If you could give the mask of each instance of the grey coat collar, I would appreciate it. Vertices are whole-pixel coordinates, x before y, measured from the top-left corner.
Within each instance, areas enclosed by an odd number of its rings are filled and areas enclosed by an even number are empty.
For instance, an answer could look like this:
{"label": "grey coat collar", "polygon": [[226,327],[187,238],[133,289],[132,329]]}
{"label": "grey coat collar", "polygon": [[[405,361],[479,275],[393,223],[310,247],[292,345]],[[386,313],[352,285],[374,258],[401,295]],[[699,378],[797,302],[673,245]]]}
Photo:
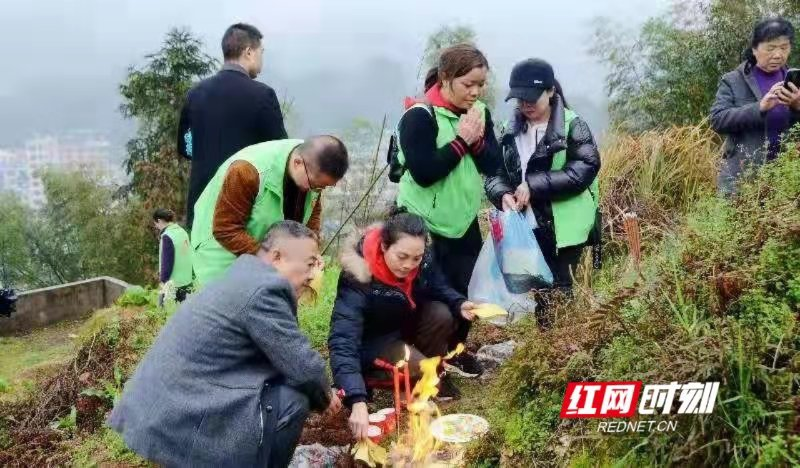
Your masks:
{"label": "grey coat collar", "polygon": [[762,99],[763,95],[756,79],[752,72],[752,68],[748,67],[748,62],[744,62],[736,69],[741,73],[742,77],[747,84],[751,91],[759,102]]}

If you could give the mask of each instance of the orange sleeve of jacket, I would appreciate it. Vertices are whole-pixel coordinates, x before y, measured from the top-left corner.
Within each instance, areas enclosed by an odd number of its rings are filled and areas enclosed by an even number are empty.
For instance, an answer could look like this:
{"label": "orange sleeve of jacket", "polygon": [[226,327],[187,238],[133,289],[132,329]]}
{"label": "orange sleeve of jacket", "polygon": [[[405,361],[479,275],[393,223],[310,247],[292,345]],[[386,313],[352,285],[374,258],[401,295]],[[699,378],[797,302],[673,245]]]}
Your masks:
{"label": "orange sleeve of jacket", "polygon": [[238,256],[247,253],[254,254],[258,251],[259,243],[246,230],[246,223],[249,218],[258,192],[260,179],[257,169],[247,161],[235,161],[229,168],[226,174],[220,194],[215,206],[213,222],[213,234],[216,240],[227,250]]}
{"label": "orange sleeve of jacket", "polygon": [[306,225],[318,235],[320,234],[321,225],[322,205],[322,197],[320,193],[314,205],[309,219]]}

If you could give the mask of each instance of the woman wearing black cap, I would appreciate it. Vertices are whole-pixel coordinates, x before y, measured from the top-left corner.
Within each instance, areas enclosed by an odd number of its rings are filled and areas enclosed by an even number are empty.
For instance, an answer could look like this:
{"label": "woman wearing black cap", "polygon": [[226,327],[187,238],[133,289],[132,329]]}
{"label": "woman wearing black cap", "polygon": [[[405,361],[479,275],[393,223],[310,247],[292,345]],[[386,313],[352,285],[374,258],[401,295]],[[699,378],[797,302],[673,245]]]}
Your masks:
{"label": "woman wearing black cap", "polygon": [[572,275],[579,261],[584,246],[595,242],[599,237],[597,222],[598,194],[597,175],[600,168],[600,155],[588,125],[568,107],[551,66],[543,60],[529,59],[515,65],[510,76],[510,91],[506,100],[516,99],[518,103],[513,122],[500,138],[504,162],[494,176],[486,179],[485,186],[488,197],[498,209],[524,210],[554,277],[554,288],[569,290],[572,285]]}

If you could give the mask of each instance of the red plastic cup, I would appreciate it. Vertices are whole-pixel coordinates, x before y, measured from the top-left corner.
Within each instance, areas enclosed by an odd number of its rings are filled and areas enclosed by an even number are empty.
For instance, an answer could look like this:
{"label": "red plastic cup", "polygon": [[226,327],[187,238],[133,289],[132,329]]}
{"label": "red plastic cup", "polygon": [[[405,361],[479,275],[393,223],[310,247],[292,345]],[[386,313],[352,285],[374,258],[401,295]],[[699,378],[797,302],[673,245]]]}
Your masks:
{"label": "red plastic cup", "polygon": [[372,425],[377,426],[381,428],[382,433],[388,433],[389,431],[387,427],[387,419],[386,415],[378,412],[379,413],[374,413],[369,415],[368,419],[371,426]]}
{"label": "red plastic cup", "polygon": [[383,430],[379,426],[373,425],[368,426],[368,435],[367,433],[369,439],[376,444],[380,444],[384,436]]}
{"label": "red plastic cup", "polygon": [[378,411],[378,414],[382,414],[386,417],[385,426],[385,433],[392,433],[396,428],[396,410],[393,408],[386,408]]}

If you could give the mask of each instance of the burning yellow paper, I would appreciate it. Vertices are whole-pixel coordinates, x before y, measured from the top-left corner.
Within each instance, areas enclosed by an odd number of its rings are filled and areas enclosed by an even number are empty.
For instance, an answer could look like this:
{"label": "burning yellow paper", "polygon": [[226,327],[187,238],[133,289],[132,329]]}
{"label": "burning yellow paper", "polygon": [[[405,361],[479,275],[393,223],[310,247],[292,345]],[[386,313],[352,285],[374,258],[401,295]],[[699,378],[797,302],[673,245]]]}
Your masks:
{"label": "burning yellow paper", "polygon": [[368,465],[369,467],[374,468],[377,466],[387,465],[388,458],[386,449],[376,444],[370,440],[366,439],[358,442],[352,449],[351,453],[356,461],[361,461]]}
{"label": "burning yellow paper", "polygon": [[398,457],[416,466],[424,466],[415,464],[425,460],[430,454],[434,452],[439,443],[432,435],[429,429],[430,422],[434,415],[439,415],[438,408],[428,400],[437,395],[439,382],[438,369],[441,360],[440,356],[422,360],[419,364],[422,376],[418,381],[413,390],[413,402],[408,406],[409,412],[408,430],[393,448],[393,465],[398,466],[409,466],[394,459]]}
{"label": "burning yellow paper", "polygon": [[472,311],[478,318],[483,319],[487,319],[509,315],[507,311],[501,307],[497,305],[489,303],[484,303],[476,306]]}
{"label": "burning yellow paper", "polygon": [[425,359],[419,363],[422,376],[417,382],[412,392],[413,398],[413,404],[409,407],[412,412],[417,413],[427,407],[427,401],[438,394],[438,387],[439,381],[438,372],[438,368],[441,358],[437,356]]}
{"label": "burning yellow paper", "polygon": [[463,343],[459,343],[453,351],[452,351],[442,358],[445,361],[449,360],[456,356],[457,355],[462,353],[465,349],[465,347]]}

